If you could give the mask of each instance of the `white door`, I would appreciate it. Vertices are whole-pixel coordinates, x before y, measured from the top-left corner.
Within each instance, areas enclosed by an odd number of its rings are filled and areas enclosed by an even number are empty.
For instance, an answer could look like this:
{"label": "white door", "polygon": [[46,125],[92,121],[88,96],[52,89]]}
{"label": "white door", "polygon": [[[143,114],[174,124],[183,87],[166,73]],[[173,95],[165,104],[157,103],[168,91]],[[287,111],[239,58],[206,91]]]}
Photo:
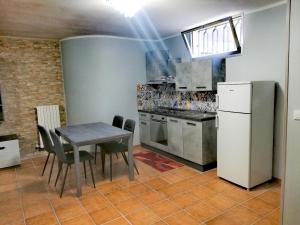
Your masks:
{"label": "white door", "polygon": [[251,114],[246,114],[226,112],[218,111],[218,118],[217,141],[217,172],[218,176],[244,187],[249,188],[249,172],[250,156]]}
{"label": "white door", "polygon": [[251,109],[252,89],[252,84],[250,83],[246,83],[244,84],[218,84],[218,99],[219,105],[218,109],[223,111],[236,112],[247,113],[251,113]]}

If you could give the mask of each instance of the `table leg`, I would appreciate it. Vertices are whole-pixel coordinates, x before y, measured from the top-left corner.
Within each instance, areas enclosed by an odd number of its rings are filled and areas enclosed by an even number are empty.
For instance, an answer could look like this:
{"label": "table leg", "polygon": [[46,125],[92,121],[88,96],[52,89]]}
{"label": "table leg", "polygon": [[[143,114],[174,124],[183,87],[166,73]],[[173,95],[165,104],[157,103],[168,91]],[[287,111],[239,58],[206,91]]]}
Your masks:
{"label": "table leg", "polygon": [[74,156],[75,168],[76,185],[77,191],[77,197],[80,197],[81,195],[81,173],[80,168],[79,151],[79,147],[75,145],[73,145]]}
{"label": "table leg", "polygon": [[129,172],[129,179],[130,181],[134,180],[134,170],[133,161],[134,163],[133,158],[133,136],[132,133],[128,139],[128,162],[129,166],[128,164]]}

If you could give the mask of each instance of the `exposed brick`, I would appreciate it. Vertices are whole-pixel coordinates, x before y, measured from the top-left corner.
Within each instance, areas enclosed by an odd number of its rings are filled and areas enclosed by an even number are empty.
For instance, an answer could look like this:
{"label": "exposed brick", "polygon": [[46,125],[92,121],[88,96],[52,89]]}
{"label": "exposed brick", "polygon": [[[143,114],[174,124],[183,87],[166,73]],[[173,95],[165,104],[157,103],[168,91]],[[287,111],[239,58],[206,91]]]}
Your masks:
{"label": "exposed brick", "polygon": [[65,109],[63,83],[61,65],[59,42],[55,40],[27,39],[20,38],[0,37],[0,84],[4,109],[5,122],[0,123],[0,135],[14,133],[18,134],[20,141],[21,154],[23,157],[36,151],[35,147],[38,141],[36,125],[35,107],[39,105],[60,105],[62,125],[66,123]]}

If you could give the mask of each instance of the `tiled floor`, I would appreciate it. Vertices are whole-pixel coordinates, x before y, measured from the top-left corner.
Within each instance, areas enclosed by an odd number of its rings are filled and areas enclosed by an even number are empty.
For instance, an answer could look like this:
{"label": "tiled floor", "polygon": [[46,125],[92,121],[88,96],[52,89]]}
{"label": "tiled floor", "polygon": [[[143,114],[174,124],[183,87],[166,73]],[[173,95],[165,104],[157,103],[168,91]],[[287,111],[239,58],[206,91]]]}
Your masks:
{"label": "tiled floor", "polygon": [[[124,162],[119,158],[114,157],[113,176],[113,182],[109,181],[107,173],[105,179],[101,172],[100,159],[94,169],[96,174],[96,189],[92,188],[89,173],[86,185],[83,179],[83,195],[80,199],[75,197],[74,180],[74,172],[72,168],[67,179],[66,188],[63,197],[59,198],[58,193],[61,183],[57,184],[57,189],[53,187],[54,180],[57,170],[56,165],[50,185],[47,184],[49,169],[44,177],[40,176],[45,157],[41,157],[30,160],[22,161],[22,167],[0,170],[0,225],[55,225],[59,224],[66,225],[93,225],[97,224],[116,225],[134,224],[138,225],[149,224],[191,225],[196,224],[219,225],[246,225],[250,224],[261,225],[277,225],[279,218],[279,205],[280,185],[276,183],[270,183],[262,185],[249,192],[216,177],[216,170],[201,173],[186,166],[163,173],[157,171],[143,163],[136,161],[140,174],[134,182],[129,182],[127,176],[127,170]],[[134,151],[142,151],[142,148],[138,147]]]}

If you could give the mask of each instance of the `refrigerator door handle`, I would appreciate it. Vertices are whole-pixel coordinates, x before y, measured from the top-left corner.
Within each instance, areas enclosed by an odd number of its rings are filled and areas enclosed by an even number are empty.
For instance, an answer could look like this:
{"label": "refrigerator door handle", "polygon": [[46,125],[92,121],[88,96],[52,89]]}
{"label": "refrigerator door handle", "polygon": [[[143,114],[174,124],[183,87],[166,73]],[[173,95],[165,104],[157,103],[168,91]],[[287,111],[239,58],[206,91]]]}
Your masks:
{"label": "refrigerator door handle", "polygon": [[218,110],[219,108],[219,95],[217,94],[215,95],[216,99],[216,106]]}
{"label": "refrigerator door handle", "polygon": [[219,128],[219,118],[217,114],[215,121],[215,127],[218,128]]}

